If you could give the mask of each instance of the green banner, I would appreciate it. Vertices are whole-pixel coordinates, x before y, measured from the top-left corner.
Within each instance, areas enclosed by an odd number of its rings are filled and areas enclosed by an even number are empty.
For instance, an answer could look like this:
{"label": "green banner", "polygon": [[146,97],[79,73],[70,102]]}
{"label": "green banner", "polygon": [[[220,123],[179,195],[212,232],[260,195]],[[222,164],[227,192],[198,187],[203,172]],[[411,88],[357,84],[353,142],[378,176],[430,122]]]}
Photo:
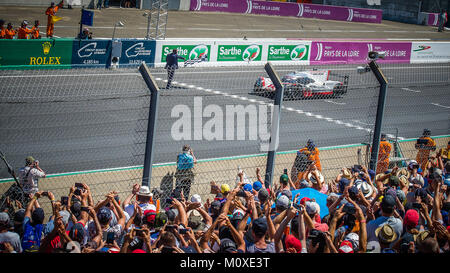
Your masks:
{"label": "green banner", "polygon": [[218,45],[217,61],[261,61],[262,49],[262,45],[258,45],[253,44],[253,45]]}
{"label": "green banner", "polygon": [[187,59],[188,60],[201,59],[205,58],[205,61],[209,61],[211,49],[211,45],[199,44],[197,45],[163,45],[162,48],[161,62],[165,62],[166,58],[166,54],[167,55],[172,52],[173,49],[177,49],[177,54]]}
{"label": "green banner", "polygon": [[0,69],[17,68],[70,68],[71,66],[72,53],[73,39],[43,39],[31,40],[23,39],[3,40],[0,40]]}
{"label": "green banner", "polygon": [[307,61],[309,57],[309,45],[300,44],[298,45],[269,45],[268,50],[268,61],[291,61],[289,60],[298,61]]}

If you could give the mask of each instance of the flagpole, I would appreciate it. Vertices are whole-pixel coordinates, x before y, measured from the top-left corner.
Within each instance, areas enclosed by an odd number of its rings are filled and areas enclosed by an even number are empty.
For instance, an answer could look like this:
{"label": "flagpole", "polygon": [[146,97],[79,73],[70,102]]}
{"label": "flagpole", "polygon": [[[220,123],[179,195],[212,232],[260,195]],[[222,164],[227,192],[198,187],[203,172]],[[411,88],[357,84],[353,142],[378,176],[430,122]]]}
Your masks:
{"label": "flagpole", "polygon": [[82,6],[81,13],[80,24],[79,39],[81,39],[82,29],[82,20],[84,8],[84,6]]}

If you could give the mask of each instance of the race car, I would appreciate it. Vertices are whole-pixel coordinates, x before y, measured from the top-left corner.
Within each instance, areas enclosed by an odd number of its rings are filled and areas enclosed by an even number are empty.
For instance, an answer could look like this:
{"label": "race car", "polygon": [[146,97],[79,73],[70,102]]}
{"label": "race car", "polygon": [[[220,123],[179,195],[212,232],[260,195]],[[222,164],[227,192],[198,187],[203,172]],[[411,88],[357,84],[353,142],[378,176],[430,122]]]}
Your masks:
{"label": "race car", "polygon": [[[338,76],[343,78],[343,82],[329,80],[330,70],[313,70],[309,71],[294,71],[284,76],[281,80],[284,87],[284,99],[295,99],[310,98],[318,96],[322,98],[329,97],[338,97],[347,93],[348,83],[348,76]],[[254,85],[254,94],[263,96],[273,98],[275,94],[275,86],[269,77],[258,77]]]}

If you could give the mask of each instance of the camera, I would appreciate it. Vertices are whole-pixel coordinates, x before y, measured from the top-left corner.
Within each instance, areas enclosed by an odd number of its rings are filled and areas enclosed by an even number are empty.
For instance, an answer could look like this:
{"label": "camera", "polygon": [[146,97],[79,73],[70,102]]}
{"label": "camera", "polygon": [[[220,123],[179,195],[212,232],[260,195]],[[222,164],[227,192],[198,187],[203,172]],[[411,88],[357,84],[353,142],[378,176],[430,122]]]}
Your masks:
{"label": "camera", "polygon": [[61,203],[62,205],[66,205],[67,207],[68,203],[68,197],[66,196],[62,196],[61,199]]}
{"label": "camera", "polygon": [[386,57],[386,52],[383,51],[379,52],[374,51],[370,51],[368,54],[368,58],[372,60],[383,59]]}

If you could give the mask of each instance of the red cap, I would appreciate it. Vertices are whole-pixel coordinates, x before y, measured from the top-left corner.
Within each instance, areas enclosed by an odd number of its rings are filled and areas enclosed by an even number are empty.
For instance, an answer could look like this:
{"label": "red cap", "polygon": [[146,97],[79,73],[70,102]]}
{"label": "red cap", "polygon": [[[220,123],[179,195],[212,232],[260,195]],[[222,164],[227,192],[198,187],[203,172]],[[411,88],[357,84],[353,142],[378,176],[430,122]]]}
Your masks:
{"label": "red cap", "polygon": [[351,242],[347,240],[346,240],[342,242],[340,248],[338,250],[339,253],[354,253],[353,246]]}
{"label": "red cap", "polygon": [[305,197],[300,200],[300,204],[305,205],[305,204],[307,201],[311,201],[311,199],[307,197]]}
{"label": "red cap", "polygon": [[150,223],[151,223],[155,221],[156,215],[156,211],[154,210],[145,210],[144,212],[144,216],[149,224]]}
{"label": "red cap", "polygon": [[287,249],[290,248],[295,248],[297,252],[297,253],[301,253],[302,247],[300,240],[296,238],[296,237],[292,235],[288,235],[285,240],[285,244]]}
{"label": "red cap", "polygon": [[136,249],[131,252],[133,253],[146,253],[144,250],[140,249]]}
{"label": "red cap", "polygon": [[419,221],[419,216],[418,212],[414,209],[409,209],[406,213],[404,218],[404,222],[405,226],[409,228],[413,228],[417,226]]}

